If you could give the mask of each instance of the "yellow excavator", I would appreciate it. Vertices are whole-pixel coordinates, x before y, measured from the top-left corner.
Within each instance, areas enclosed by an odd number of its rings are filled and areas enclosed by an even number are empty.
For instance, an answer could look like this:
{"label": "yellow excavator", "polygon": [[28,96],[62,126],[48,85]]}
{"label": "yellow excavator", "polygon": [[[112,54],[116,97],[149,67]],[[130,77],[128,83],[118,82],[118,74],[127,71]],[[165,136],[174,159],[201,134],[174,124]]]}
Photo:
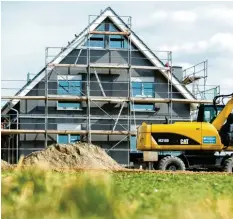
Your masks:
{"label": "yellow excavator", "polygon": [[[214,98],[212,107],[216,113],[211,122],[204,122],[204,106],[200,107],[198,113],[197,121],[193,122],[176,122],[173,124],[146,124],[144,121],[137,131],[137,145],[136,143],[137,150],[145,152],[151,152],[157,154],[153,161],[153,168],[161,170],[170,170],[174,171],[179,170],[196,170],[200,169],[204,170],[219,170],[228,172],[232,172],[233,166],[233,137],[232,133],[233,119],[233,94],[227,95],[219,95]],[[231,99],[221,108],[220,113],[217,109],[217,103],[220,99],[229,98]],[[171,155],[175,150],[177,155]]]}

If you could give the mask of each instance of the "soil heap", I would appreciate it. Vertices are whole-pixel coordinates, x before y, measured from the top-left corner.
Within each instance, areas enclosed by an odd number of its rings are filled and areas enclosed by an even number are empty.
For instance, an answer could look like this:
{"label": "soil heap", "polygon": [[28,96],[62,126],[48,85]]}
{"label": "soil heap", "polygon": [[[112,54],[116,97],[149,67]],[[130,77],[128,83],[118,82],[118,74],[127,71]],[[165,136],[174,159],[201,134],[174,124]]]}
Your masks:
{"label": "soil heap", "polygon": [[41,151],[34,152],[24,158],[22,162],[23,165],[32,165],[43,164],[51,168],[60,168],[64,169],[68,168],[83,169],[98,169],[113,170],[117,170],[124,169],[114,160],[101,148],[92,144],[78,142],[74,144],[55,144],[48,147],[48,148]]}
{"label": "soil heap", "polygon": [[12,169],[12,165],[7,162],[3,160],[1,160],[1,169],[4,170]]}

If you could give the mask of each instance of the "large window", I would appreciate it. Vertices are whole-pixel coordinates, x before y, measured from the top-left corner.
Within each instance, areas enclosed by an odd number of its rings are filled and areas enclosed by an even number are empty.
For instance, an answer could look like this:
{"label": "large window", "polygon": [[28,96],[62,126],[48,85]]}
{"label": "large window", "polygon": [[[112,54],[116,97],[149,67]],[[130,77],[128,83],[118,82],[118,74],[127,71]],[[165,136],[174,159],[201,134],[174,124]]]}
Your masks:
{"label": "large window", "polygon": [[[81,76],[71,76],[63,75],[65,76],[60,76],[58,79],[58,92],[56,92],[60,95],[70,95],[81,96],[82,85]],[[81,106],[80,102],[74,101],[58,101],[57,105],[58,109],[80,109],[81,107]]]}
{"label": "large window", "polygon": [[[132,88],[133,96],[136,97],[155,97],[155,91],[154,78],[151,77],[147,78],[140,77],[138,78],[132,78]],[[153,111],[154,109],[154,104],[139,104],[135,103],[131,105],[132,110],[135,111]]]}

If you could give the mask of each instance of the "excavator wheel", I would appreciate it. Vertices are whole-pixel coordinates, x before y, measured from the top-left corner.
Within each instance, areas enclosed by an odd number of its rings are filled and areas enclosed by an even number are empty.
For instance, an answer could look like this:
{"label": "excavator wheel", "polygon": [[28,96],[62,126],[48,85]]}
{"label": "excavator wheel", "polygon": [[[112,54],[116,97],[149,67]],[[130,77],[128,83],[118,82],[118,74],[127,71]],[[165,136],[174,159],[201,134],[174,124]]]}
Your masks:
{"label": "excavator wheel", "polygon": [[231,173],[233,172],[233,157],[231,158],[229,158],[225,160],[223,169],[225,173],[226,172]]}
{"label": "excavator wheel", "polygon": [[180,158],[171,156],[167,156],[163,158],[159,161],[158,165],[158,169],[160,170],[167,171],[165,170],[172,171],[184,171],[185,169],[185,165],[184,163]]}

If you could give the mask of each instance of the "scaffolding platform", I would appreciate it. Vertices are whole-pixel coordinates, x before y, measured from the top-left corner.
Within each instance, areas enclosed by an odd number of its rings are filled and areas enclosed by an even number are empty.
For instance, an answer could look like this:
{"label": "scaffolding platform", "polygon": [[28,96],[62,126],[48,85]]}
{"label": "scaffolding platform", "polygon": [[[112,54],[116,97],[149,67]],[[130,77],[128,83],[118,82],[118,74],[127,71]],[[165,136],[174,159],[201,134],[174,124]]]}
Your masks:
{"label": "scaffolding platform", "polygon": [[187,77],[183,79],[182,83],[185,85],[189,85],[189,84],[193,83],[193,82],[201,79],[205,77],[199,76],[187,76]]}

